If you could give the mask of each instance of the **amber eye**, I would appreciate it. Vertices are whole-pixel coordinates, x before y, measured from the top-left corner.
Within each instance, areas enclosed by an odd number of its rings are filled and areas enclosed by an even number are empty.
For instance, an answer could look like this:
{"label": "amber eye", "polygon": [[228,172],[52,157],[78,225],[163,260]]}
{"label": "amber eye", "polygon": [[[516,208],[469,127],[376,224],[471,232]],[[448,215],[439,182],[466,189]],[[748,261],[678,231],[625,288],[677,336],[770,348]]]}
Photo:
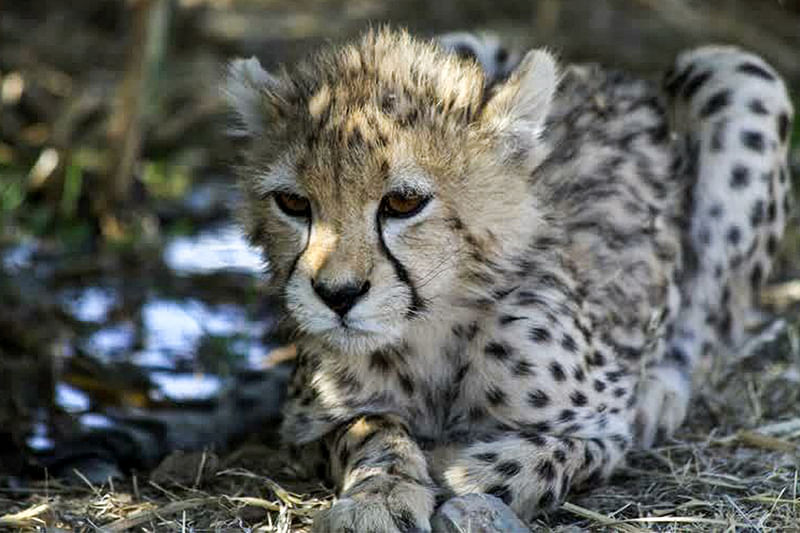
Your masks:
{"label": "amber eye", "polygon": [[416,194],[391,193],[383,198],[381,208],[382,214],[388,217],[401,218],[408,218],[418,213],[430,200],[431,196],[424,196]]}
{"label": "amber eye", "polygon": [[310,215],[310,204],[308,199],[295,194],[283,192],[276,192],[273,196],[278,207],[286,214],[293,217],[303,217],[308,218]]}

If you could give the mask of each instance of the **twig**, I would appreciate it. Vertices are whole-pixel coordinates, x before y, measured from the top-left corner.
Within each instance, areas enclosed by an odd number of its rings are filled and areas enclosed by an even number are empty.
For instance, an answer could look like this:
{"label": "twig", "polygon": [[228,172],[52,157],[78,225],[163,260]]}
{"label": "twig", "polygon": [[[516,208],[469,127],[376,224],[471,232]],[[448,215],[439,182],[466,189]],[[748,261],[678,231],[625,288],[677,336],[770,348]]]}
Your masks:
{"label": "twig", "polygon": [[147,522],[156,518],[175,514],[190,509],[191,509],[218,502],[216,497],[208,497],[206,498],[197,498],[174,502],[158,508],[140,511],[132,514],[125,518],[117,520],[101,528],[102,531],[111,533],[121,531],[125,531]]}

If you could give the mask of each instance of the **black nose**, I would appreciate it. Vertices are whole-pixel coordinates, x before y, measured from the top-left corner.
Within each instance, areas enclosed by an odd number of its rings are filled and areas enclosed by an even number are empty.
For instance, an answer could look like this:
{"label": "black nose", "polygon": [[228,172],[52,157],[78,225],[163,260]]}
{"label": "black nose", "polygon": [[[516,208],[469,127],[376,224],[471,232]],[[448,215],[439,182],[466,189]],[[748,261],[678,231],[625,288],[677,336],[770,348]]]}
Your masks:
{"label": "black nose", "polygon": [[366,281],[360,284],[356,283],[351,283],[343,285],[329,285],[323,282],[319,283],[312,281],[312,286],[319,297],[331,309],[343,317],[370,288],[370,282]]}

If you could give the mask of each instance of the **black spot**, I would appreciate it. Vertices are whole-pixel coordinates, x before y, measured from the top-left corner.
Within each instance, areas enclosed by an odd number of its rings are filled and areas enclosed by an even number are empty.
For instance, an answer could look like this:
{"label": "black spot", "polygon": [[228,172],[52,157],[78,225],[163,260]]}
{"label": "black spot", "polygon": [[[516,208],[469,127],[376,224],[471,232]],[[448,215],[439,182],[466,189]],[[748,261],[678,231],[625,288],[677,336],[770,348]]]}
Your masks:
{"label": "black spot", "polygon": [[579,382],[583,382],[585,379],[585,374],[584,370],[580,367],[575,367],[573,372],[573,376],[575,380]]}
{"label": "black spot", "polygon": [[558,463],[562,464],[566,462],[566,455],[564,451],[560,449],[556,449],[553,453],[554,458]]}
{"label": "black spot", "polygon": [[533,365],[527,361],[521,360],[516,363],[512,369],[512,373],[517,376],[528,376],[533,374]]}
{"label": "black spot", "polygon": [[782,184],[786,183],[787,179],[788,170],[784,167],[781,167],[779,171],[779,182]]}
{"label": "black spot", "polygon": [[609,382],[614,383],[618,382],[620,378],[624,375],[624,371],[620,370],[615,370],[617,371],[610,371],[606,372],[606,377]]}
{"label": "black spot", "polygon": [[548,395],[543,391],[541,389],[537,389],[528,393],[527,400],[530,405],[537,408],[542,408],[548,405],[550,400]]}
{"label": "black spot", "polygon": [[720,204],[715,204],[709,208],[709,216],[713,218],[719,218],[721,217],[724,210],[722,205]]}
{"label": "black spot", "polygon": [[600,367],[605,365],[606,359],[603,353],[599,351],[595,351],[591,356],[586,357],[587,364],[591,366],[596,366]]}
{"label": "black spot", "polygon": [[736,226],[734,225],[729,228],[727,235],[727,240],[730,244],[734,246],[738,245],[741,239],[741,230]]}
{"label": "black spot", "polygon": [[478,331],[479,327],[475,321],[471,323],[466,325],[461,324],[453,326],[452,332],[456,337],[463,338],[470,341],[475,337]]}
{"label": "black spot", "polygon": [[491,452],[481,453],[475,454],[471,457],[483,462],[492,463],[496,462],[498,458],[498,454]]}
{"label": "black spot", "polygon": [[540,496],[538,503],[539,509],[547,509],[551,507],[555,502],[555,498],[554,494],[552,490],[548,489]]}
{"label": "black spot", "polygon": [[745,187],[749,184],[750,178],[750,172],[748,168],[740,164],[738,164],[733,167],[731,174],[730,183],[730,187],[734,189],[740,189]]}
{"label": "black spot", "polygon": [[598,392],[603,392],[606,388],[607,387],[605,383],[599,379],[595,379],[593,383],[593,388]]}
{"label": "black spot", "polygon": [[554,380],[561,382],[565,380],[566,376],[563,368],[561,364],[553,360],[549,366],[550,372]]}
{"label": "black spot", "polygon": [[520,462],[510,460],[499,463],[494,467],[496,471],[507,478],[512,477],[520,472],[522,468]]}
{"label": "black spot", "polygon": [[775,81],[775,76],[762,67],[756,64],[749,62],[747,62],[742,64],[737,67],[737,71],[746,74],[761,78],[768,81]]}
{"label": "black spot", "polygon": [[786,142],[788,135],[789,118],[787,113],[783,112],[777,117],[779,138],[782,143]]}
{"label": "black spot", "polygon": [[704,72],[697,74],[688,81],[681,94],[682,98],[689,99],[696,94],[705,83],[712,77],[712,71],[704,71]]}
{"label": "black spot", "polygon": [[550,481],[554,480],[555,474],[555,469],[553,463],[549,460],[544,460],[539,463],[537,467],[537,471],[545,480]]}
{"label": "black spot", "polygon": [[531,328],[530,333],[530,337],[532,341],[539,343],[549,342],[551,338],[550,331],[542,327],[537,327]]}
{"label": "black spot", "polygon": [[751,209],[750,218],[751,225],[755,228],[762,224],[765,214],[765,203],[763,199],[759,199],[754,202]]}
{"label": "black spot", "polygon": [[575,411],[569,409],[565,409],[560,412],[558,420],[561,423],[571,422],[575,419],[576,415]]}
{"label": "black spot", "polygon": [[552,430],[550,422],[542,421],[541,422],[537,422],[530,425],[531,430],[541,433],[548,433]]}
{"label": "black spot", "polygon": [[774,255],[777,250],[778,242],[777,237],[773,234],[768,236],[766,248],[769,255]]}
{"label": "black spot", "polygon": [[585,446],[584,451],[584,461],[582,467],[584,469],[591,465],[595,460],[594,454],[588,446]]}
{"label": "black spot", "polygon": [[507,401],[507,394],[496,386],[492,386],[487,392],[487,399],[491,405],[496,406],[500,404],[505,404]]}
{"label": "black spot", "polygon": [[570,396],[571,401],[574,406],[578,407],[586,405],[588,400],[586,396],[583,392],[579,391],[574,391]]}
{"label": "black spot", "polygon": [[503,343],[495,342],[489,342],[485,347],[485,353],[490,356],[502,361],[508,359],[512,352],[511,348],[507,344]]}
{"label": "black spot", "polygon": [[485,415],[485,410],[478,406],[471,406],[468,412],[468,416],[470,420],[475,421],[481,420]]}
{"label": "black spot", "polygon": [[621,387],[619,387],[614,389],[612,393],[614,397],[619,398],[625,395],[627,390]]}
{"label": "black spot", "polygon": [[774,200],[771,200],[767,207],[767,221],[772,224],[775,220],[777,215],[777,208],[776,204]]}
{"label": "black spot", "polygon": [[378,370],[379,372],[384,373],[388,372],[391,367],[391,362],[387,355],[384,351],[380,350],[375,352],[371,355],[370,364],[370,368],[374,370]]}
{"label": "black spot", "polygon": [[694,72],[695,64],[691,64],[679,74],[673,77],[671,76],[672,72],[668,73],[665,79],[666,82],[664,87],[666,92],[671,95],[676,94],[679,89],[683,86],[687,78]]}
{"label": "black spot", "polygon": [[572,353],[577,352],[578,348],[577,344],[574,338],[569,334],[565,333],[562,339],[561,346],[566,350]]}
{"label": "black spot", "polygon": [[513,497],[510,488],[506,485],[495,485],[486,489],[486,493],[497,497],[502,500],[505,504],[510,505],[512,501]]}
{"label": "black spot", "polygon": [[414,390],[414,385],[411,379],[407,375],[403,374],[399,374],[398,377],[401,387],[405,393],[409,396],[413,394]]}
{"label": "black spot", "polygon": [[764,136],[761,132],[749,130],[745,130],[741,132],[741,143],[747,148],[760,153],[764,152],[765,144]]}
{"label": "black spot", "polygon": [[529,443],[535,446],[540,447],[545,445],[546,441],[544,437],[538,432],[527,429],[525,429],[520,432],[520,436],[524,439]]}
{"label": "black spot", "polygon": [[455,379],[456,382],[459,383],[464,379],[470,368],[470,363],[466,363],[459,367],[459,368],[456,374]]}
{"label": "black spot", "polygon": [[752,99],[749,104],[749,108],[752,113],[759,115],[767,115],[768,111],[760,99]]}
{"label": "black spot", "polygon": [[705,118],[709,117],[717,113],[730,104],[730,90],[725,89],[716,93],[709,98],[700,111],[700,117]]}
{"label": "black spot", "polygon": [[523,320],[525,317],[520,316],[508,315],[501,315],[499,318],[499,323],[502,327],[508,324],[519,320]]}
{"label": "black spot", "polygon": [[667,351],[665,355],[666,359],[675,363],[681,366],[687,366],[689,362],[689,358],[683,350],[677,347],[673,347]]}
{"label": "black spot", "polygon": [[724,141],[728,120],[726,119],[721,119],[714,123],[711,137],[710,150],[714,152],[718,152],[724,150]]}
{"label": "black spot", "polygon": [[759,289],[763,278],[763,270],[761,264],[756,264],[753,268],[751,272],[750,279],[750,283],[753,290],[756,291]]}

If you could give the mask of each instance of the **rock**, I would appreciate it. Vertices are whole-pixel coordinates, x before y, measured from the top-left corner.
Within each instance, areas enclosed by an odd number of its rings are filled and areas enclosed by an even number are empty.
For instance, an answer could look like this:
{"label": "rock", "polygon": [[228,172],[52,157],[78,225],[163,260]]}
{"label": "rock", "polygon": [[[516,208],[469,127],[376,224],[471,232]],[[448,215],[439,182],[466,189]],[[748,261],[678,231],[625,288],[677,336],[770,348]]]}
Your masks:
{"label": "rock", "polygon": [[431,524],[433,533],[530,533],[530,528],[516,516],[512,510],[498,498],[492,495],[475,493],[453,498],[444,503],[433,516]]}
{"label": "rock", "polygon": [[150,475],[151,480],[160,484],[175,484],[192,487],[200,486],[207,479],[215,475],[219,467],[219,458],[212,452],[185,452],[177,450],[170,453]]}

